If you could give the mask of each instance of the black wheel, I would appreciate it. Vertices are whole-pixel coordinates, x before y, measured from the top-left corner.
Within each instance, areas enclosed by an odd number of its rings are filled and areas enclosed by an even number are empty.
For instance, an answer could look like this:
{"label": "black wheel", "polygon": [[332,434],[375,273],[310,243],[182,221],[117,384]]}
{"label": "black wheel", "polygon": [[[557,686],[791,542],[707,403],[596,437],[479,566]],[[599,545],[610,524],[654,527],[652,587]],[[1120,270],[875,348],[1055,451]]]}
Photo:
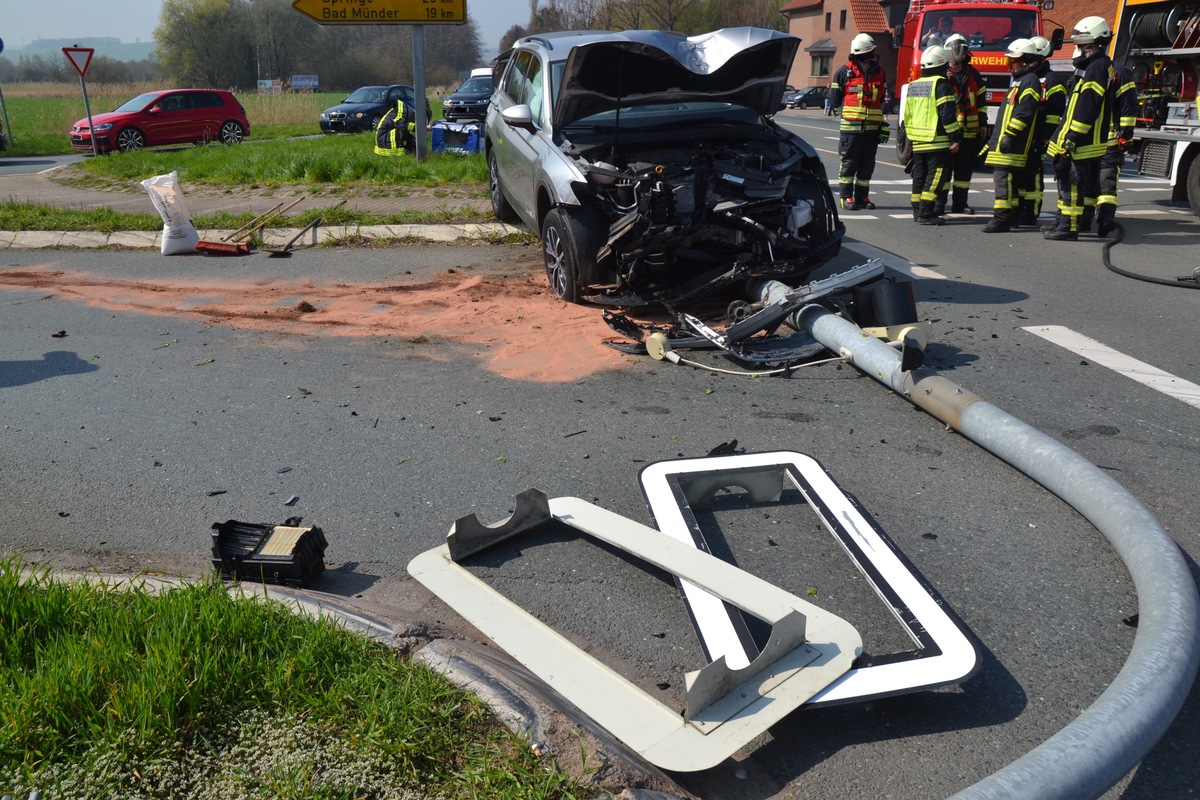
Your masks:
{"label": "black wheel", "polygon": [[375,114],[371,119],[369,127],[369,131],[373,132],[377,130],[380,122],[382,118],[381,115]]}
{"label": "black wheel", "polygon": [[1200,153],[1191,162],[1187,172],[1186,187],[1186,193],[1189,204],[1191,208],[1196,215],[1200,216]]}
{"label": "black wheel", "polygon": [[137,150],[142,150],[145,146],[145,138],[141,131],[135,128],[125,128],[119,132],[116,142],[118,151],[125,152]]}
{"label": "black wheel", "polygon": [[494,216],[502,222],[514,222],[517,218],[515,211],[504,195],[499,183],[499,178],[494,151],[489,150],[487,159],[488,163],[489,187],[491,203]]}
{"label": "black wheel", "polygon": [[795,106],[801,110],[806,110],[808,106],[806,101],[801,101]]}
{"label": "black wheel", "polygon": [[220,131],[220,139],[223,144],[237,144],[242,142],[244,138],[244,130],[242,125],[238,121],[230,120],[222,124]]}
{"label": "black wheel", "polygon": [[572,207],[557,207],[549,211],[543,223],[541,235],[545,268],[552,293],[566,302],[579,303],[584,299],[582,292],[589,284],[595,271],[594,258],[599,247],[595,245],[597,233],[594,227],[586,225],[587,216],[580,210]]}

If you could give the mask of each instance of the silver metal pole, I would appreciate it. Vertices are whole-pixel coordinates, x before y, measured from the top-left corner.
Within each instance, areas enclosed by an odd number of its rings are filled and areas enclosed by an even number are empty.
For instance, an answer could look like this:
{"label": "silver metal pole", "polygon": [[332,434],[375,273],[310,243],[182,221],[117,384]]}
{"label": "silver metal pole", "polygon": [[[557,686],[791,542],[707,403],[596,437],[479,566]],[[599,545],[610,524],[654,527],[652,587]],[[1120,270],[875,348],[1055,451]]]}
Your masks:
{"label": "silver metal pole", "polygon": [[3,113],[4,123],[4,129],[7,133],[8,141],[10,145],[14,143],[14,135],[7,115],[7,111],[2,92],[0,89],[0,109]]}
{"label": "silver metal pole", "polygon": [[416,139],[416,156],[419,162],[428,158],[428,149],[426,135],[426,127],[428,123],[425,112],[425,79],[424,56],[424,29],[422,24],[412,25],[412,38],[414,77],[414,89],[416,105],[415,113]]}
{"label": "silver metal pole", "polygon": [[1117,550],[1133,580],[1139,601],[1139,628],[1125,665],[1100,697],[1077,718],[1045,742],[997,772],[953,796],[957,800],[991,798],[1070,799],[1099,797],[1139,762],[1166,731],[1184,703],[1200,664],[1200,605],[1195,584],[1178,547],[1156,518],[1120,484],[1074,451],[927,368],[903,373],[898,352],[821,306],[807,306],[799,312],[800,324],[824,346],[848,358],[855,367],[893,390],[1058,495],[1093,524]]}
{"label": "silver metal pole", "polygon": [[91,114],[89,100],[86,88],[86,83],[84,78],[81,74],[80,80],[83,97],[85,105],[85,111],[88,121],[89,131],[93,153],[94,157],[98,157],[98,150],[96,142],[96,136]]}

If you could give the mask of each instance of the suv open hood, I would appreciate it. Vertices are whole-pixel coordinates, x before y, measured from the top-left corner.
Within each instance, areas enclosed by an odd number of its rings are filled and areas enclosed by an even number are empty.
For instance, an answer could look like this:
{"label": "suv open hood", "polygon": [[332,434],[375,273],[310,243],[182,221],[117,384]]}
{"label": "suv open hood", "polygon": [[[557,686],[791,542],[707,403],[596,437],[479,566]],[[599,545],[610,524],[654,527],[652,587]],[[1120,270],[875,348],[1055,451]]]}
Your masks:
{"label": "suv open hood", "polygon": [[556,128],[596,113],[621,107],[677,102],[700,101],[730,102],[768,116],[778,109],[800,38],[764,28],[738,27],[693,36],[661,31],[628,31],[606,35],[603,41],[583,43],[573,48],[567,57],[554,111]]}

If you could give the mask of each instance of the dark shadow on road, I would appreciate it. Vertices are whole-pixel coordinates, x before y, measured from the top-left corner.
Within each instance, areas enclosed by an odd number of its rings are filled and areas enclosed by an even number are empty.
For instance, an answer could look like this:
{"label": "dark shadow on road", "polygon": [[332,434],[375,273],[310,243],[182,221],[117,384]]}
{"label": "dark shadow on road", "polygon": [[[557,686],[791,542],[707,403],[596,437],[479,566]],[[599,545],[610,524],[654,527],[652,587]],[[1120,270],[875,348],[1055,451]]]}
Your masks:
{"label": "dark shadow on road", "polygon": [[[924,302],[936,302],[969,305],[996,305],[1014,303],[1029,300],[1029,295],[1024,292],[998,287],[940,278],[924,278],[914,282],[914,292],[918,304]],[[942,265],[918,265],[933,269],[945,269]]]}
{"label": "dark shadow on road", "polygon": [[81,374],[99,370],[99,366],[81,359],[76,353],[69,351],[49,351],[39,360],[0,361],[0,388],[11,388],[17,386],[30,384],[59,376]]}

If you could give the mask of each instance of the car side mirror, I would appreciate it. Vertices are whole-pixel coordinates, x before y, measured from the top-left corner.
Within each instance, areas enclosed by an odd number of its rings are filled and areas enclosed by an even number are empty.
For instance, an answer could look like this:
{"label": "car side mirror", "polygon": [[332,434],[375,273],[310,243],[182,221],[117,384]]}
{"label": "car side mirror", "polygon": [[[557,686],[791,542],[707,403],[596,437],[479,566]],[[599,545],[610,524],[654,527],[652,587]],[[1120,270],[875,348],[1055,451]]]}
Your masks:
{"label": "car side mirror", "polygon": [[900,49],[901,45],[904,40],[904,25],[900,24],[895,27],[891,38],[893,49]]}
{"label": "car side mirror", "polygon": [[155,113],[160,113],[164,110],[161,107],[156,105],[148,109],[148,113],[154,114]]}
{"label": "car side mirror", "polygon": [[1061,49],[1064,41],[1065,35],[1064,29],[1060,28],[1056,28],[1053,32],[1050,40],[1053,52]]}
{"label": "car side mirror", "polygon": [[524,129],[531,132],[535,130],[532,116],[532,112],[529,106],[525,104],[516,105],[504,110],[501,115],[506,124],[511,127]]}

